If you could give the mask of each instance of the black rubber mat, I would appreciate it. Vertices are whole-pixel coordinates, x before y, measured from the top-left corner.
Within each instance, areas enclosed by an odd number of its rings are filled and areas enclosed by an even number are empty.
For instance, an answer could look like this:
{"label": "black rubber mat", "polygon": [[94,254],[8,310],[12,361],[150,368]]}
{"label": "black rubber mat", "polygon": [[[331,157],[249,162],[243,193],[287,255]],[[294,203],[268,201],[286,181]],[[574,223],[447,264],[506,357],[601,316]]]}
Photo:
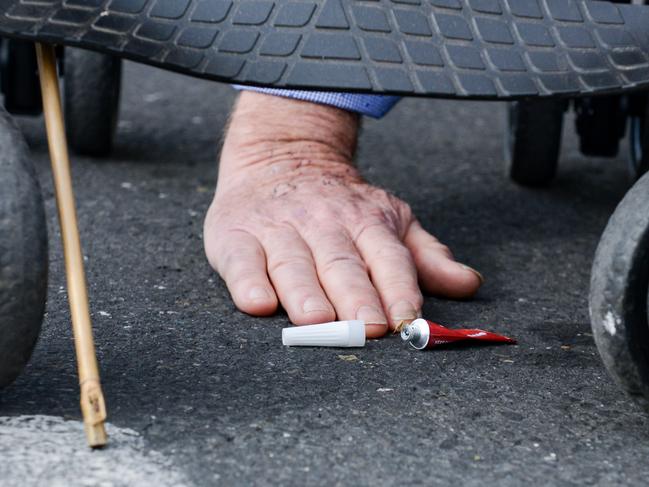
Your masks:
{"label": "black rubber mat", "polygon": [[289,88],[304,88],[460,98],[504,99],[559,94],[572,96],[633,90],[649,86],[649,7],[576,0],[125,0],[0,0],[0,35],[86,47],[197,76],[225,82]]}

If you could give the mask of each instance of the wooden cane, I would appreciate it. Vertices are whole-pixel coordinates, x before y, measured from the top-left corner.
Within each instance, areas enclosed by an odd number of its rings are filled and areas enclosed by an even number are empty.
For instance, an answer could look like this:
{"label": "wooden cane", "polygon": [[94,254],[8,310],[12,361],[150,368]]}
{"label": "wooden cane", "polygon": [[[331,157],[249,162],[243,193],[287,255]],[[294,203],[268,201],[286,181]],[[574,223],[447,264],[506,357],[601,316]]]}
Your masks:
{"label": "wooden cane", "polygon": [[87,440],[92,448],[104,446],[107,440],[104,424],[106,417],[105,403],[101,388],[93,338],[83,260],[77,221],[65,129],[62,112],[55,51],[54,47],[50,45],[36,44],[44,113],[49,148],[65,259],[68,295],[71,313],[80,385],[81,407]]}

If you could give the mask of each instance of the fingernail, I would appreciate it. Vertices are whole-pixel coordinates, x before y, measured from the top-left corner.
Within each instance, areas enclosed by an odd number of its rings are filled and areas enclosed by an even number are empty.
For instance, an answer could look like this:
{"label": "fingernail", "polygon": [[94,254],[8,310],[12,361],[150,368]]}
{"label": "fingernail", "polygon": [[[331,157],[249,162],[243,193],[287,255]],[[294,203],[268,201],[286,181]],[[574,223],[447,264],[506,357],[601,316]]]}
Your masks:
{"label": "fingernail", "polygon": [[414,306],[409,302],[405,300],[402,300],[390,306],[389,310],[391,319],[395,321],[400,320],[414,320],[417,316],[417,312]]}
{"label": "fingernail", "polygon": [[372,306],[366,305],[361,307],[357,310],[356,317],[357,320],[361,320],[365,322],[365,324],[380,324],[385,325],[387,324],[387,320],[379,310]]}
{"label": "fingernail", "polygon": [[261,300],[267,300],[271,298],[271,296],[268,291],[268,290],[263,287],[255,287],[250,290],[249,295],[249,299],[254,300],[252,301]]}
{"label": "fingernail", "polygon": [[483,275],[479,272],[473,268],[464,264],[460,264],[464,269],[470,271],[476,275],[479,279],[482,285],[483,283],[484,285],[485,280]]}
{"label": "fingernail", "polygon": [[389,310],[391,321],[396,328],[395,329],[400,331],[403,327],[411,322],[419,316],[414,306],[409,302],[405,300],[402,300],[390,306]]}
{"label": "fingernail", "polygon": [[330,308],[326,302],[321,298],[315,297],[307,298],[303,304],[303,313],[309,313],[319,311],[330,311]]}

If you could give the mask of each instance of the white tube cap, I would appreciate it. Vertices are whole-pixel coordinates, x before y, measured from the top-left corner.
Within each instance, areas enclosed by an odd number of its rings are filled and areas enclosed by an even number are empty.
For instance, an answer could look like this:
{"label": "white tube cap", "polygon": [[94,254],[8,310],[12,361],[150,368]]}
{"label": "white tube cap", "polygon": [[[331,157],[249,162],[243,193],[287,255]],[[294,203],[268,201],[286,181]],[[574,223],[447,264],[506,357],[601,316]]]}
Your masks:
{"label": "white tube cap", "polygon": [[290,327],[282,329],[282,339],[283,345],[290,346],[338,347],[364,347],[366,338],[364,322],[359,320],[350,320],[311,325]]}

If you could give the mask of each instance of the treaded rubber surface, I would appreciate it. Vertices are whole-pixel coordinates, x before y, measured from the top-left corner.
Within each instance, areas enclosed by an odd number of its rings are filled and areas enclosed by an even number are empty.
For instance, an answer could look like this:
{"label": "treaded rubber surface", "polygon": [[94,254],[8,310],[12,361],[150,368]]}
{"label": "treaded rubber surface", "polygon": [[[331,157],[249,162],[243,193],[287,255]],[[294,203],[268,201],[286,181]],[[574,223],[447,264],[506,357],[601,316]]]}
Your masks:
{"label": "treaded rubber surface", "polygon": [[39,335],[46,301],[48,260],[46,222],[41,192],[36,173],[29,158],[29,150],[18,128],[4,109],[0,108],[0,213],[0,389],[12,383],[23,369],[30,357]]}
{"label": "treaded rubber surface", "polygon": [[570,96],[627,91],[649,86],[649,7],[580,0],[297,0],[283,1],[243,0],[0,0],[0,34],[96,49],[157,66],[218,81],[288,88],[305,88],[458,98],[507,99],[558,94]]}
{"label": "treaded rubber surface", "polygon": [[643,395],[646,400],[645,406],[649,407],[649,333],[647,308],[649,281],[649,270],[647,263],[649,256],[649,174],[645,174],[633,187],[618,206],[609,221],[598,246],[592,268],[589,304],[593,334],[602,359],[610,374],[630,393]]}
{"label": "treaded rubber surface", "polygon": [[118,118],[122,65],[121,59],[112,56],[80,49],[70,48],[65,50],[64,67],[65,82],[64,89],[65,124],[69,143],[72,149],[78,154],[97,157],[107,156],[111,150]]}

